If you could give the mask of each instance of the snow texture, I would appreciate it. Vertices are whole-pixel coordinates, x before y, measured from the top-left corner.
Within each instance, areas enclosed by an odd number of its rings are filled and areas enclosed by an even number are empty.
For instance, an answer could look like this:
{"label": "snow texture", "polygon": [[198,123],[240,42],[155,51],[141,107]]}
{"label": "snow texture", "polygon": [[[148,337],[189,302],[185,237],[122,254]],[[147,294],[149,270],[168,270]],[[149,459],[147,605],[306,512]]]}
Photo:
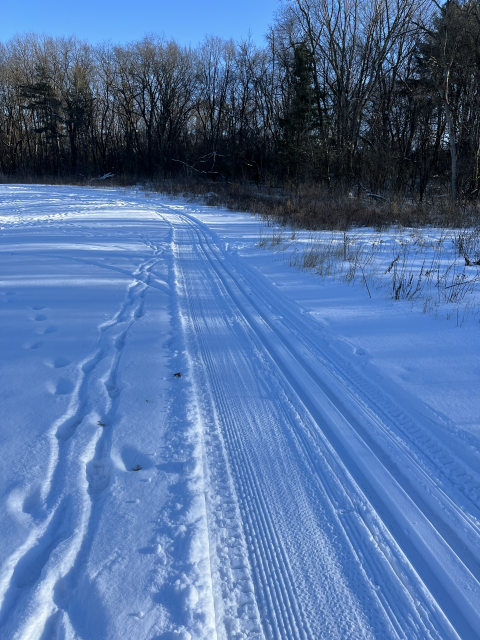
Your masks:
{"label": "snow texture", "polygon": [[2,463],[0,467],[0,638],[7,640],[86,640],[309,639],[480,638],[480,383],[478,318],[457,324],[422,313],[406,301],[366,295],[365,286],[318,278],[292,268],[280,254],[258,248],[262,224],[253,217],[130,190],[0,185],[0,386]]}

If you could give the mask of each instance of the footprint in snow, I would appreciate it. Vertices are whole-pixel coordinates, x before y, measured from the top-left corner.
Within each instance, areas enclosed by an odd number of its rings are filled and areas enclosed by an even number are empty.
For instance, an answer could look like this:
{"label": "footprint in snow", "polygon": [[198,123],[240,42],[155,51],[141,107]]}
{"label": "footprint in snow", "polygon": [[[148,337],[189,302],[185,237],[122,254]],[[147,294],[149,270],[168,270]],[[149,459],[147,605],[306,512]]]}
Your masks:
{"label": "footprint in snow", "polygon": [[60,378],[57,383],[55,389],[55,395],[65,395],[71,393],[74,389],[74,384],[69,379],[65,378]]}
{"label": "footprint in snow", "polygon": [[61,368],[65,367],[71,363],[71,361],[64,357],[61,356],[56,358],[53,361],[45,363],[48,365],[54,368]]}
{"label": "footprint in snow", "polygon": [[26,344],[24,348],[28,350],[34,350],[38,349],[42,347],[43,343],[44,342],[40,341],[32,344]]}
{"label": "footprint in snow", "polygon": [[34,320],[37,321],[43,321],[47,319],[47,316],[44,314],[39,314],[35,316]]}
{"label": "footprint in snow", "polygon": [[49,334],[57,332],[58,328],[53,325],[49,325],[43,332],[42,335]]}
{"label": "footprint in snow", "polygon": [[127,445],[125,445],[119,453],[123,463],[125,471],[137,471],[150,469],[153,465],[153,460],[154,454],[143,453],[134,447]]}

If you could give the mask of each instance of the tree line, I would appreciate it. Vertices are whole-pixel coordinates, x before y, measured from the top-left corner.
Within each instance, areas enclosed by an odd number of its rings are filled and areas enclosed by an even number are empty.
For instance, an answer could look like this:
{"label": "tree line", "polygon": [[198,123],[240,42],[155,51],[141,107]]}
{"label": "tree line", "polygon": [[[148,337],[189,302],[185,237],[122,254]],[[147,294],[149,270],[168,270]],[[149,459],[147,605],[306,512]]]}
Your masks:
{"label": "tree line", "polygon": [[237,42],[209,36],[197,47],[186,47],[154,34],[126,45],[89,44],[75,37],[57,38],[32,34],[20,35],[0,45],[0,172],[5,176],[58,176],[67,179],[87,179],[107,173],[144,179],[170,179],[186,174],[197,178],[295,189],[308,182],[326,189],[347,192],[361,190],[422,200],[428,195],[450,195],[452,199],[476,199],[480,186],[480,0],[451,0],[442,5],[430,0],[287,0],[281,4],[262,48],[248,40]]}

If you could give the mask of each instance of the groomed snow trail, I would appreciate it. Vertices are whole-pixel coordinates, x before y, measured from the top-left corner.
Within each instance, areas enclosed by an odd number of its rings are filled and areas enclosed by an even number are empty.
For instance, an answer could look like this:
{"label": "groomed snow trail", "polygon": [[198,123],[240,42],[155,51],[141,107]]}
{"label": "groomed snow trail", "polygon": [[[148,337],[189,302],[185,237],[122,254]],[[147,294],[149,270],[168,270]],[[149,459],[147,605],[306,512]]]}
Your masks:
{"label": "groomed snow trail", "polygon": [[480,476],[427,429],[421,414],[411,414],[394,395],[368,379],[328,344],[320,325],[293,305],[260,274],[227,251],[221,240],[184,205],[162,203],[131,192],[43,187],[1,187],[0,191],[1,257],[7,273],[0,285],[10,338],[3,336],[7,368],[0,366],[5,392],[4,438],[13,455],[2,467],[5,527],[0,572],[0,637],[10,640],[191,640],[436,639],[480,638]]}
{"label": "groomed snow trail", "polygon": [[[220,466],[224,457],[232,475],[248,550],[240,565],[251,569],[245,576],[252,579],[264,636],[269,638],[448,637],[477,638],[480,627],[480,543],[477,521],[468,518],[415,460],[415,453],[388,428],[379,411],[375,412],[336,367],[330,367],[316,345],[307,321],[302,318],[233,264],[206,227],[188,215],[168,216],[174,228],[174,248],[182,295],[185,330],[191,353],[197,390],[204,403],[207,466]],[[212,507],[212,530],[219,512],[230,508],[230,493],[225,506],[218,495]],[[234,511],[220,520],[224,530],[235,523]],[[228,576],[231,558],[217,572]],[[383,410],[395,407],[385,399]]]}

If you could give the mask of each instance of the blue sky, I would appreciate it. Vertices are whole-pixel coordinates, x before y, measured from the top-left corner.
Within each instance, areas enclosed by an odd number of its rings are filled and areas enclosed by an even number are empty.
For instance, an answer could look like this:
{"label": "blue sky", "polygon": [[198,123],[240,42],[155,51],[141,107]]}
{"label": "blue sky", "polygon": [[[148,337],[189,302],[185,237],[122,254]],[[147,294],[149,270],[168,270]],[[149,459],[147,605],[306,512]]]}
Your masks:
{"label": "blue sky", "polygon": [[2,2],[0,25],[0,41],[5,42],[15,34],[31,31],[56,36],[66,36],[74,34],[93,43],[109,40],[115,43],[123,43],[139,39],[146,33],[163,33],[168,37],[172,37],[182,44],[196,44],[208,34],[237,39],[247,36],[250,30],[253,41],[261,45],[264,41],[263,37],[273,20],[273,15],[279,4],[279,0],[80,0],[20,0],[16,1]]}

